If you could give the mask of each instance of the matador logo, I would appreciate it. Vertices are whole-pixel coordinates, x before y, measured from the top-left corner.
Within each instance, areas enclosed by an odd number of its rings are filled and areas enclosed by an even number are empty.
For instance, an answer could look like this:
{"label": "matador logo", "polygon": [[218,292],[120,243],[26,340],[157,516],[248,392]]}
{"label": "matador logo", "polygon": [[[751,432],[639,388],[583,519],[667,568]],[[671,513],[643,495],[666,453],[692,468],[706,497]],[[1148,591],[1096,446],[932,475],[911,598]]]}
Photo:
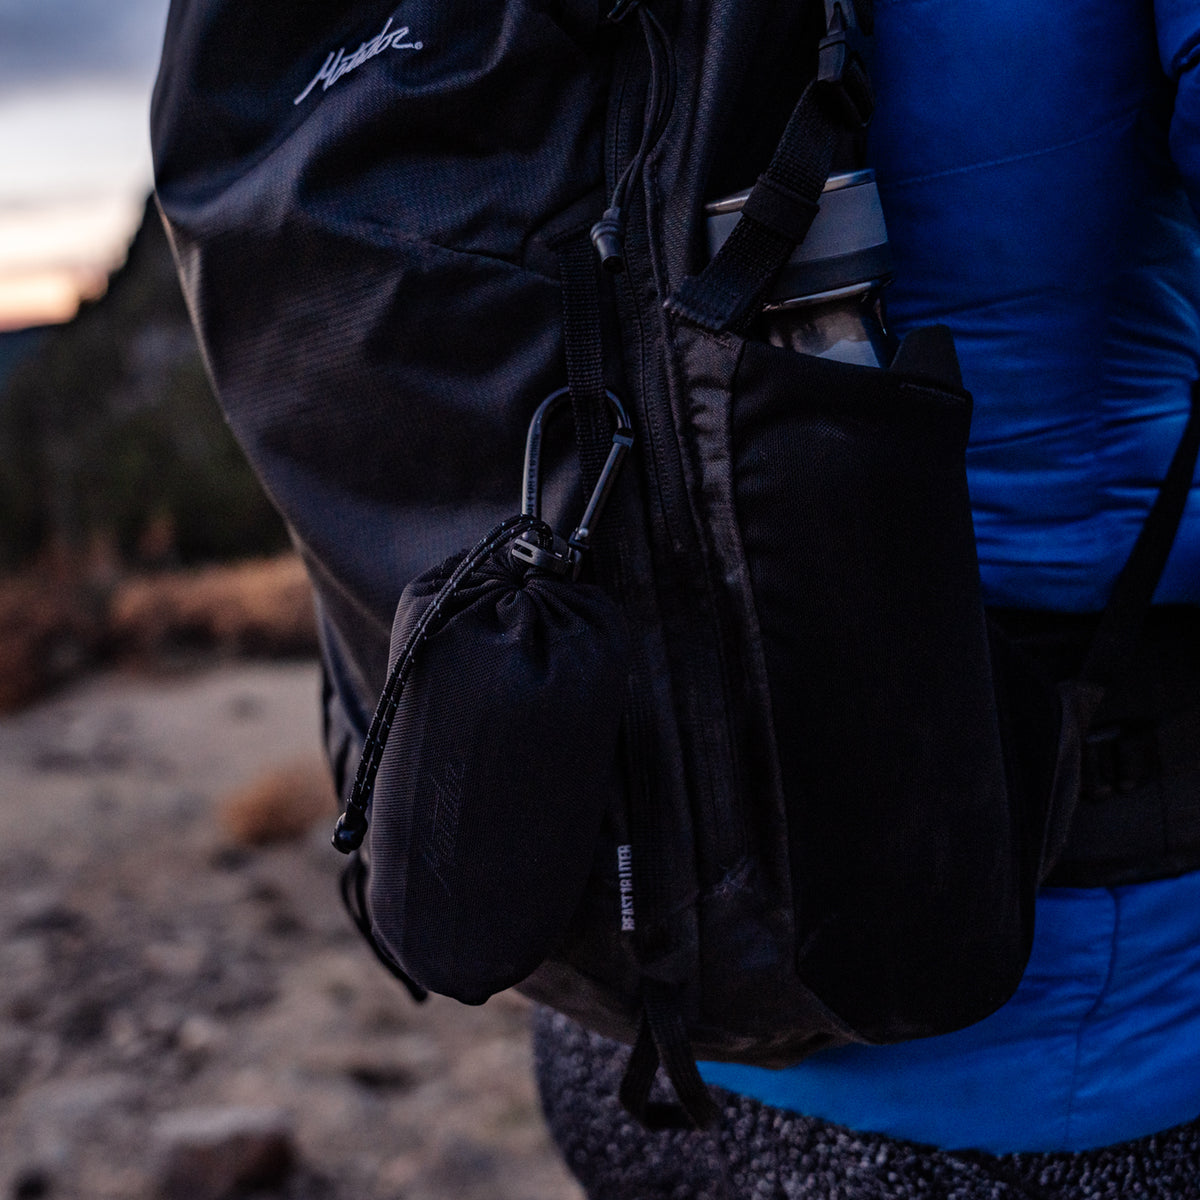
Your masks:
{"label": "matador logo", "polygon": [[418,51],[424,47],[421,41],[407,40],[410,32],[408,25],[392,31],[393,18],[389,17],[382,31],[369,41],[364,42],[349,55],[344,47],[331,51],[315,76],[293,102],[297,106],[305,100],[319,83],[324,92],[345,75],[362,65],[369,60],[389,50],[401,50]]}

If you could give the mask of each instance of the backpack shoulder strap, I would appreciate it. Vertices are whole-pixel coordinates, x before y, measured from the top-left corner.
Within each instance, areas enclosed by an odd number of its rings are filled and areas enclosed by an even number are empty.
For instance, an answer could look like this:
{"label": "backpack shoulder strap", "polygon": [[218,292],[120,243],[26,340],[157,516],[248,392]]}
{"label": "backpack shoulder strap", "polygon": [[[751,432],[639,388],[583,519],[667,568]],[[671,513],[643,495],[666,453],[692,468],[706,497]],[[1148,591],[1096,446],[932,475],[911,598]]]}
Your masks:
{"label": "backpack shoulder strap", "polygon": [[1143,624],[1167,561],[1185,508],[1200,449],[1200,383],[1199,379],[1191,388],[1191,408],[1181,438],[1155,500],[1126,563],[1118,576],[1078,678],[1078,682],[1107,688],[1121,672],[1134,652]]}
{"label": "backpack shoulder strap", "polygon": [[1200,380],[1192,385],[1190,415],[1158,493],[1126,563],[1117,578],[1078,675],[1057,685],[1061,716],[1057,762],[1039,877],[1045,882],[1060,861],[1069,839],[1084,768],[1084,742],[1109,687],[1126,673],[1134,659],[1148,612],[1171,550],[1184,511],[1200,447]]}

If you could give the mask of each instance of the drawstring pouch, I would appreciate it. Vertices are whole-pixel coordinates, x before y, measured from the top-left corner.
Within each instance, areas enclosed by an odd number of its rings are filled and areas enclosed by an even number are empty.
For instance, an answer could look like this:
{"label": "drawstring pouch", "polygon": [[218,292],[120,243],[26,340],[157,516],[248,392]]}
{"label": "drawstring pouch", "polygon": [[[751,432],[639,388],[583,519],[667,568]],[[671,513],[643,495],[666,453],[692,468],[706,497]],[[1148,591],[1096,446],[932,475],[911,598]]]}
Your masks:
{"label": "drawstring pouch", "polygon": [[[365,915],[375,947],[412,984],[474,1005],[526,978],[562,941],[585,889],[605,815],[617,794],[621,704],[629,668],[629,648],[621,611],[600,587],[577,579],[589,538],[617,467],[632,441],[622,409],[608,464],[581,524],[565,542],[532,510],[503,522],[473,547],[411,581],[399,600],[391,636],[388,679],[374,716],[349,800],[333,839],[336,847],[351,854],[365,841],[369,869]],[[536,474],[542,419],[563,397],[558,392],[537,410],[527,446],[526,509],[536,508]]]}

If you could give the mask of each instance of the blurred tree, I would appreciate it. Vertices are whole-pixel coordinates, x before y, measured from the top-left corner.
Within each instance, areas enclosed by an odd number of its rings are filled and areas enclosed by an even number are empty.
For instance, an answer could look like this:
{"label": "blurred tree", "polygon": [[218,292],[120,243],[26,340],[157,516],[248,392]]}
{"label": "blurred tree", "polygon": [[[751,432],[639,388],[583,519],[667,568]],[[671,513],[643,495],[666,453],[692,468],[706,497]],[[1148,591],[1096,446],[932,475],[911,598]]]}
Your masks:
{"label": "blurred tree", "polygon": [[124,264],[113,273],[104,297],[83,306],[73,321],[53,332],[15,367],[0,393],[0,567],[12,569],[51,549],[79,561],[99,545],[126,562],[194,562],[273,552],[288,544],[284,526],[252,475],[212,396],[188,321],[167,241],[153,203],[149,202]]}
{"label": "blurred tree", "polygon": [[42,326],[35,326],[16,330],[8,330],[0,332],[0,389],[1,391],[8,377],[21,360],[31,354],[50,331],[52,327]]}

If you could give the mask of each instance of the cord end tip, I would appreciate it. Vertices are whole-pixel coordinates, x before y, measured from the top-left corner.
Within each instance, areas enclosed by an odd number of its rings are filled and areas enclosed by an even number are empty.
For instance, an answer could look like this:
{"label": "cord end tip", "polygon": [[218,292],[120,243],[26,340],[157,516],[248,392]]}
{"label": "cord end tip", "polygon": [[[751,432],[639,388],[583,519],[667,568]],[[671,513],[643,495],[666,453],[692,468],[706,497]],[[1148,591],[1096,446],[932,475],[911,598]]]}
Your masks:
{"label": "cord end tip", "polygon": [[331,843],[340,853],[348,855],[360,847],[366,835],[368,824],[365,814],[357,808],[348,808],[336,824]]}

